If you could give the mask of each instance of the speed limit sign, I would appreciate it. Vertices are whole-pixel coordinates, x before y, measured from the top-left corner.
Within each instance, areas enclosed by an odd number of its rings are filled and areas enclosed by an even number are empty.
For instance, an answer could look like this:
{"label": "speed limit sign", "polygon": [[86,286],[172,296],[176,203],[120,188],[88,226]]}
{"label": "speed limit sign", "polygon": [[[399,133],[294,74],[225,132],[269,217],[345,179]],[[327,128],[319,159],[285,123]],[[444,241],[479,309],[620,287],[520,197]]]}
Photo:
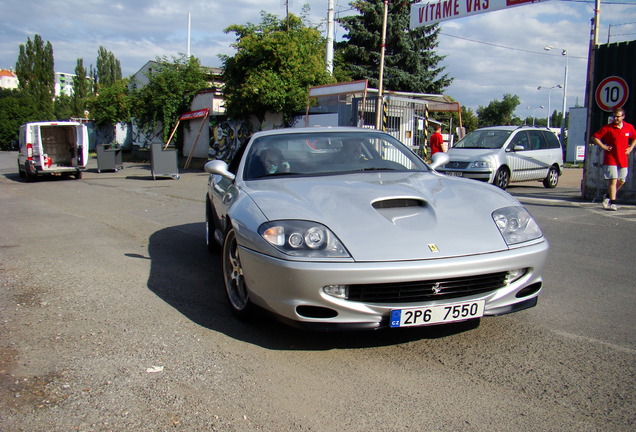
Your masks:
{"label": "speed limit sign", "polygon": [[604,111],[610,112],[617,108],[619,108],[623,106],[627,100],[629,95],[629,89],[625,80],[617,76],[611,76],[604,79],[598,86],[595,93],[595,99],[598,106]]}

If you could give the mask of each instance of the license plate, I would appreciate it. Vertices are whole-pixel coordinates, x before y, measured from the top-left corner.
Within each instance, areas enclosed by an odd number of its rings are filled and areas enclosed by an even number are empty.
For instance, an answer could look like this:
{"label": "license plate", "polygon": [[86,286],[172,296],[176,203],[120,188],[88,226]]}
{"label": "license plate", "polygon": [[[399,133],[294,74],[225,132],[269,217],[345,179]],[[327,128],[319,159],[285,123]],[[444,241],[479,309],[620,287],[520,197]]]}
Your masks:
{"label": "license plate", "polygon": [[435,306],[392,310],[391,313],[390,327],[400,327],[429,325],[453,322],[482,317],[484,313],[485,301],[480,299],[480,301],[466,302]]}
{"label": "license plate", "polygon": [[444,173],[448,176],[452,176],[463,177],[463,173],[461,172],[457,172],[447,171]]}

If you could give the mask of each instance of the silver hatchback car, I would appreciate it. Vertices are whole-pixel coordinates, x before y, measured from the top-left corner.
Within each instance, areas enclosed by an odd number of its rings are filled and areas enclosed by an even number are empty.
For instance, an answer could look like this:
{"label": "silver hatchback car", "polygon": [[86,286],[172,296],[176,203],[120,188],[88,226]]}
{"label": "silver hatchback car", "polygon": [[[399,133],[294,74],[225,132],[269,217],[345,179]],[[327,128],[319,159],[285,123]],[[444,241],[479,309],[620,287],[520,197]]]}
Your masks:
{"label": "silver hatchback car", "polygon": [[457,176],[479,180],[493,184],[505,190],[511,182],[518,182],[538,180],[547,188],[556,187],[563,168],[563,153],[558,138],[550,129],[530,126],[499,126],[477,129],[458,141],[456,145],[447,151],[451,161],[437,170],[451,176]]}

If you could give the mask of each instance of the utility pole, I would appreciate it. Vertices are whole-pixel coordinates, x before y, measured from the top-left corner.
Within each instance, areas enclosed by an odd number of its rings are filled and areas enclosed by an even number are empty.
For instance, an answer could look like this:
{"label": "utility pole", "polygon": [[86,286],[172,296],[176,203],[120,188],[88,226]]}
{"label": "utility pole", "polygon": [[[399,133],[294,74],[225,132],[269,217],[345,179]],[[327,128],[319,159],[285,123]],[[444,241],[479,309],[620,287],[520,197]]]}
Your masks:
{"label": "utility pole", "polygon": [[329,0],[328,3],[327,33],[326,58],[326,69],[329,74],[333,74],[334,47],[334,0]]}

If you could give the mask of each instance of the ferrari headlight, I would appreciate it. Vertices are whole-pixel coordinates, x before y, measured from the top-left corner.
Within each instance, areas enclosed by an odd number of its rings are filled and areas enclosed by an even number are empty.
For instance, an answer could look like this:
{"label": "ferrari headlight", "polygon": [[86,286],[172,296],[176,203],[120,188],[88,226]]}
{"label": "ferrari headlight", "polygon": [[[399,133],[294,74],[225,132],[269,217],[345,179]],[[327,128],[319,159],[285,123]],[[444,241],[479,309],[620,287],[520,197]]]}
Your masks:
{"label": "ferrari headlight", "polygon": [[259,234],[270,244],[284,254],[296,256],[330,258],[334,257],[341,258],[351,257],[346,249],[335,235],[325,226],[316,222],[295,220],[271,221],[264,224],[259,228]]}
{"label": "ferrari headlight", "polygon": [[479,160],[471,162],[471,163],[469,167],[472,168],[490,168],[491,166],[490,161],[486,160]]}
{"label": "ferrari headlight", "polygon": [[499,209],[493,212],[492,215],[494,221],[508,245],[512,245],[536,239],[542,237],[542,233],[537,223],[526,209],[520,206],[512,206]]}

